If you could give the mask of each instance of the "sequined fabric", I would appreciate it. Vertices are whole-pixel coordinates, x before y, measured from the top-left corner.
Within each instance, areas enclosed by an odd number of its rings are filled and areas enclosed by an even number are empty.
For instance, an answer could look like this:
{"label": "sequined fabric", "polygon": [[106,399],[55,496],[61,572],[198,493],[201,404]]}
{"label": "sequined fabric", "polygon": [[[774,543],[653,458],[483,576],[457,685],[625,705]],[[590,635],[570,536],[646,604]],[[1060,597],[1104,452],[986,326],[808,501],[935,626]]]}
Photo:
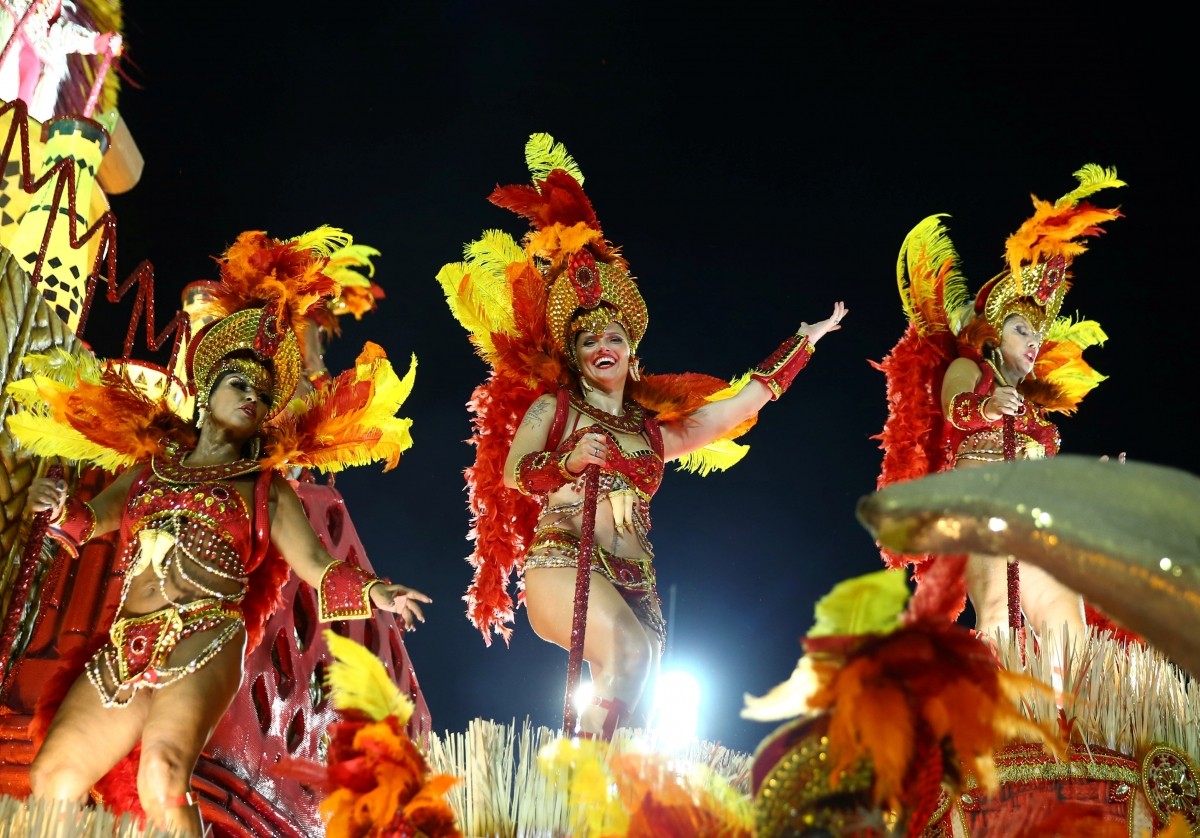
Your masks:
{"label": "sequined fabric", "polygon": [[[124,510],[122,529],[124,544],[117,567],[125,577],[120,597],[119,615],[110,630],[109,640],[87,664],[87,673],[106,707],[126,705],[140,688],[158,689],[198,670],[245,630],[240,606],[246,592],[249,569],[245,565],[253,541],[252,510],[230,479],[253,471],[243,463],[192,469],[183,464],[185,452],[170,446],[162,458],[156,457],[135,484]],[[127,604],[135,579],[142,591],[147,583],[156,587],[165,605],[149,613],[130,612]],[[183,641],[200,634],[208,641],[178,648]]]}

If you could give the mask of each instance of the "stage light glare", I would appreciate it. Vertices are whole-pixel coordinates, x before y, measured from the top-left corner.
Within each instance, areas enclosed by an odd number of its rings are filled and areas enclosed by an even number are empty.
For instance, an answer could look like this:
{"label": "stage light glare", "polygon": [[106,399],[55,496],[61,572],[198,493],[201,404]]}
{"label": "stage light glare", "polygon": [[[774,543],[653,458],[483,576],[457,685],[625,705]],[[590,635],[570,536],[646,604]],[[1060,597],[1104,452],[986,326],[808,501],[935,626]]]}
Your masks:
{"label": "stage light glare", "polygon": [[695,739],[697,735],[701,689],[698,680],[690,674],[682,671],[668,671],[660,676],[654,699],[654,728],[662,745],[669,747],[677,747]]}

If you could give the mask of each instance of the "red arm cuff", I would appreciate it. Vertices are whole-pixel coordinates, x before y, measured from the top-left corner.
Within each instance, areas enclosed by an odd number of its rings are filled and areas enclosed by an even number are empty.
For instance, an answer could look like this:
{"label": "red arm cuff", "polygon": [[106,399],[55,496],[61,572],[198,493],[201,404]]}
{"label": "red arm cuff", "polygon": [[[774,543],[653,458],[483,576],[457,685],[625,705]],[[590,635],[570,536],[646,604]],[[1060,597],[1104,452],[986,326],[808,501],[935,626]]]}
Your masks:
{"label": "red arm cuff", "polygon": [[751,370],[751,377],[765,384],[772,393],[772,400],[776,400],[787,390],[798,373],[806,366],[814,351],[806,335],[796,334],[791,336],[767,358]]}
{"label": "red arm cuff", "polygon": [[991,397],[981,395],[971,392],[963,392],[954,396],[952,400],[948,419],[952,425],[960,430],[969,431],[980,430],[991,426],[997,420],[989,420],[984,414],[984,410]]}
{"label": "red arm cuff", "polygon": [[546,494],[578,480],[579,476],[568,471],[565,464],[569,452],[563,454],[553,451],[543,451],[526,454],[518,461],[515,471],[515,481],[519,490],[524,495]]}
{"label": "red arm cuff", "polygon": [[96,514],[89,504],[71,496],[67,500],[58,519],[51,523],[47,535],[65,545],[77,554],[80,546],[92,538],[96,527]]}
{"label": "red arm cuff", "polygon": [[319,620],[323,622],[344,619],[362,619],[372,616],[372,604],[370,598],[370,587],[382,580],[362,568],[344,561],[335,561],[326,567],[321,577],[318,594]]}

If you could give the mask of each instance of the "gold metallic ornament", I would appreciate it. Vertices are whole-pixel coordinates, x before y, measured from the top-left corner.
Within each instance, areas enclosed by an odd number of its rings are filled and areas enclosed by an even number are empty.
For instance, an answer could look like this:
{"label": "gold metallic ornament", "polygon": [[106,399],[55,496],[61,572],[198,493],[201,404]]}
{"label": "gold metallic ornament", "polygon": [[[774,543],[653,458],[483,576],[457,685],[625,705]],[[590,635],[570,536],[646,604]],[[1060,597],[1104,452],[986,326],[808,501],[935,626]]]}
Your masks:
{"label": "gold metallic ornament", "polygon": [[579,293],[566,270],[552,283],[547,302],[547,321],[552,335],[559,347],[574,362],[573,336],[580,331],[599,333],[613,320],[621,323],[629,337],[631,351],[635,353],[649,323],[647,307],[631,275],[617,267],[600,262],[596,264],[599,283],[598,300],[591,307],[581,307]]}
{"label": "gold metallic ornament", "polygon": [[269,419],[283,409],[294,394],[300,377],[301,361],[299,346],[295,333],[286,328],[273,357],[269,358],[256,348],[256,341],[264,319],[270,316],[265,309],[257,308],[239,311],[207,326],[194,340],[188,363],[189,374],[199,405],[206,405],[209,394],[223,373],[235,370],[245,376],[256,388],[271,392],[271,401],[265,418]]}

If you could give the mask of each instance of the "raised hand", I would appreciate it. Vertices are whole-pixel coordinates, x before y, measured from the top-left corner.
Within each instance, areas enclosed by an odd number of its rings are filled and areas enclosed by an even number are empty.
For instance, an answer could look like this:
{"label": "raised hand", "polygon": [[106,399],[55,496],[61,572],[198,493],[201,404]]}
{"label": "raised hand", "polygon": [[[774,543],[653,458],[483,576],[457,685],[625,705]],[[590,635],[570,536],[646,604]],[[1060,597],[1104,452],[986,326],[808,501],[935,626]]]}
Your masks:
{"label": "raised hand", "polygon": [[814,324],[802,323],[797,333],[808,336],[810,345],[815,345],[821,337],[830,332],[841,329],[840,321],[848,314],[848,310],[843,301],[837,301],[834,305],[833,312],[830,317]]}

